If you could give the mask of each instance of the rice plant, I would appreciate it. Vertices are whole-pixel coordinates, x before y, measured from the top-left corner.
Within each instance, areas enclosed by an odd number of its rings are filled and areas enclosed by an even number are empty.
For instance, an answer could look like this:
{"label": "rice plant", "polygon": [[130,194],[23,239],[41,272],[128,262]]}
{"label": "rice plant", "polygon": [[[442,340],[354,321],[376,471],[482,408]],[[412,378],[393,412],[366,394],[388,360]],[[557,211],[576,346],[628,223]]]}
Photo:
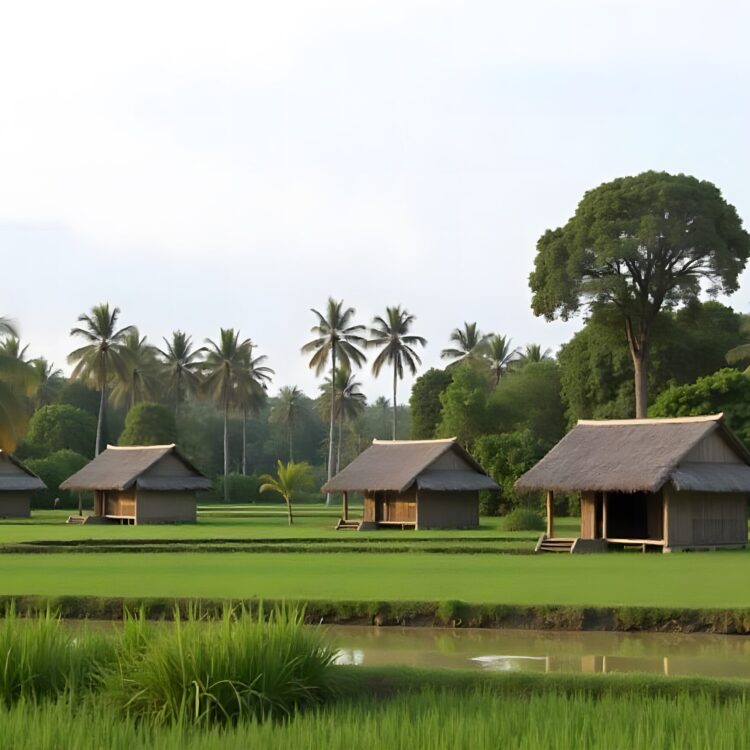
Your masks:
{"label": "rice plant", "polygon": [[320,631],[304,625],[303,613],[300,609],[276,608],[266,618],[261,606],[256,614],[226,607],[219,621],[206,621],[193,610],[183,619],[176,611],[175,621],[150,630],[146,637],[136,623],[127,624],[125,633],[130,633],[121,652],[119,680],[122,701],[132,715],[150,718],[161,723],[179,721],[205,723],[285,717],[302,708],[320,703],[333,693],[335,650],[326,644]]}

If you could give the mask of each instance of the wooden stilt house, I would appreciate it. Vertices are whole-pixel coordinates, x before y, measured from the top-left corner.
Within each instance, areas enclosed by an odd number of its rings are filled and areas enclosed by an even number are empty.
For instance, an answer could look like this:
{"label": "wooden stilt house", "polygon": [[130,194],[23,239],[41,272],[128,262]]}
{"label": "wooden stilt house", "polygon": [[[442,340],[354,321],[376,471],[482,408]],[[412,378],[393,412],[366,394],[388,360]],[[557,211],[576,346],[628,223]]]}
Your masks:
{"label": "wooden stilt house", "polygon": [[175,444],[158,446],[110,446],[84,467],[61,484],[60,489],[94,493],[94,513],[91,520],[138,524],[195,522],[197,518],[196,492],[210,489],[212,483],[181,454]]}
{"label": "wooden stilt house", "polygon": [[[547,499],[547,531],[538,544],[538,551],[595,551],[634,545],[664,550],[709,549],[746,546],[748,537],[748,499],[750,495],[750,452],[725,424],[722,414],[701,417],[594,421],[582,420],[539,462],[516,481],[516,487],[519,492],[545,491]],[[580,537],[559,539],[554,532],[554,492],[579,494],[581,499],[581,520]]]}
{"label": "wooden stilt house", "polygon": [[[371,529],[387,527],[425,529],[440,529],[477,528],[479,524],[479,490],[498,491],[498,485],[454,439],[414,441],[385,441],[377,440],[344,469],[323,486],[322,492],[342,493],[342,518],[337,528]],[[351,492],[364,493],[363,519],[349,519],[348,498]]]}
{"label": "wooden stilt house", "polygon": [[0,518],[20,518],[31,517],[31,496],[33,492],[46,488],[44,482],[13,455],[0,450]]}

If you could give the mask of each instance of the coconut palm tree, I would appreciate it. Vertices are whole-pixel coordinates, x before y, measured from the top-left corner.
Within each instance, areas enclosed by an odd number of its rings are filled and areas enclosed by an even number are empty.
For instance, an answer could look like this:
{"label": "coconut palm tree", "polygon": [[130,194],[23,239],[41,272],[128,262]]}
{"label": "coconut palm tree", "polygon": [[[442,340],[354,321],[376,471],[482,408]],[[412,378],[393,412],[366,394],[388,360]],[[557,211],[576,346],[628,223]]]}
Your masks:
{"label": "coconut palm tree", "polygon": [[498,334],[494,334],[487,339],[487,345],[486,356],[491,372],[495,378],[495,387],[504,373],[508,371],[514,361],[516,361],[520,353],[517,348],[513,349],[511,347],[512,340],[508,337]]}
{"label": "coconut palm tree", "polygon": [[[11,452],[15,449],[18,441],[22,435],[28,422],[28,413],[26,397],[31,395],[36,387],[37,381],[35,373],[28,363],[4,351],[0,351],[0,450]],[[0,317],[0,334],[17,340],[17,330],[8,318]]]}
{"label": "coconut palm tree", "polygon": [[167,390],[175,396],[175,417],[180,406],[187,394],[198,392],[200,385],[200,369],[202,365],[201,357],[205,351],[204,347],[193,349],[191,337],[180,330],[175,330],[172,334],[171,340],[164,338],[165,349],[156,349],[161,359],[162,370],[166,378]]}
{"label": "coconut palm tree", "polygon": [[343,424],[352,421],[362,414],[366,406],[366,396],[361,390],[361,385],[350,372],[341,368],[337,373],[334,381],[329,375],[320,386],[321,394],[319,401],[319,406],[323,415],[330,412],[330,399],[333,393],[333,412],[337,428],[336,459],[335,473],[339,472],[341,455]]}
{"label": "coconut palm tree", "polygon": [[18,361],[24,363],[28,362],[26,355],[28,349],[28,345],[21,347],[20,338],[15,335],[9,335],[0,342],[0,353],[1,353]]}
{"label": "coconut palm tree", "polygon": [[250,339],[240,340],[240,334],[232,328],[225,329],[221,328],[218,343],[206,338],[205,376],[204,387],[208,395],[223,412],[224,486],[224,501],[229,502],[229,487],[228,483],[229,465],[229,450],[228,427],[230,409],[236,402],[236,393],[247,385],[248,376],[247,365],[251,352],[252,343]]}
{"label": "coconut palm tree", "polygon": [[544,361],[549,361],[553,359],[552,350],[548,348],[543,350],[539,344],[528,344],[520,354],[515,363],[516,366],[521,367],[531,363],[536,363]]}
{"label": "coconut palm tree", "polygon": [[[314,309],[310,309],[317,318],[317,323],[310,330],[316,336],[302,347],[302,353],[313,353],[309,365],[319,375],[324,372],[330,359],[331,385],[329,442],[327,474],[329,481],[333,474],[333,452],[335,415],[334,411],[335,399],[333,392],[338,367],[351,371],[354,366],[362,366],[367,359],[359,347],[367,346],[366,339],[360,334],[366,330],[364,326],[351,323],[356,311],[352,307],[344,308],[343,300],[337,301],[329,297],[325,315]],[[326,499],[326,503],[331,504],[330,492]]]}
{"label": "coconut palm tree", "polygon": [[54,363],[49,362],[45,357],[39,357],[30,361],[30,365],[35,369],[38,384],[33,401],[36,408],[50,404],[54,402],[65,381],[62,370],[54,367]]}
{"label": "coconut palm tree", "polygon": [[117,406],[126,406],[130,409],[141,400],[153,400],[159,388],[157,350],[152,345],[148,344],[145,336],[141,337],[137,328],[133,327],[124,337],[121,349],[121,353],[126,363],[126,369],[124,374],[117,374],[112,392],[112,402]]}
{"label": "coconut palm tree", "polygon": [[417,365],[422,363],[414,348],[418,345],[424,347],[427,342],[423,337],[409,334],[409,330],[416,317],[399,306],[387,307],[385,318],[377,316],[373,319],[368,346],[381,348],[380,352],[373,362],[372,368],[373,374],[377,377],[386,363],[393,367],[393,392],[392,439],[396,440],[397,420],[397,381],[404,378],[404,364],[408,368],[412,375],[416,375]]}
{"label": "coconut palm tree", "polygon": [[295,492],[309,490],[314,482],[311,467],[306,463],[296,463],[290,462],[285,465],[279,460],[277,464],[277,477],[265,474],[260,477],[262,483],[259,489],[261,493],[269,491],[277,492],[283,497],[287,507],[289,526],[293,525],[292,503]]}
{"label": "coconut palm tree", "polygon": [[390,405],[389,399],[383,396],[379,396],[376,400],[373,405],[380,415],[381,419],[380,425],[381,427],[381,437],[385,437],[387,433],[387,415]]}
{"label": "coconut palm tree", "polygon": [[288,434],[289,448],[289,461],[293,463],[293,438],[294,432],[305,412],[305,395],[297,386],[285,386],[280,389],[277,399],[271,408],[270,421],[285,426]]}
{"label": "coconut palm tree", "polygon": [[465,321],[463,329],[457,328],[452,331],[449,338],[456,346],[452,348],[447,348],[441,351],[441,358],[454,360],[451,365],[464,361],[477,361],[485,354],[487,340],[491,334],[484,334],[478,330],[476,322],[469,323]]}
{"label": "coconut palm tree", "polygon": [[117,330],[117,321],[121,310],[117,307],[110,309],[109,302],[93,306],[90,314],[80,314],[78,321],[82,326],[72,328],[70,335],[84,339],[88,344],[75,350],[68,355],[68,362],[75,365],[71,377],[92,383],[100,392],[100,404],[98,414],[95,451],[95,456],[100,452],[103,422],[106,409],[108,382],[113,375],[126,380],[128,372],[126,358],[123,352],[126,336],[134,330],[131,325]]}
{"label": "coconut palm tree", "polygon": [[263,364],[268,358],[264,355],[253,358],[252,354],[253,344],[250,340],[246,350],[245,375],[238,380],[235,392],[235,404],[242,414],[242,442],[243,446],[242,461],[242,474],[247,475],[247,419],[250,414],[257,415],[267,400],[267,386],[271,381],[271,376],[275,374],[273,369]]}

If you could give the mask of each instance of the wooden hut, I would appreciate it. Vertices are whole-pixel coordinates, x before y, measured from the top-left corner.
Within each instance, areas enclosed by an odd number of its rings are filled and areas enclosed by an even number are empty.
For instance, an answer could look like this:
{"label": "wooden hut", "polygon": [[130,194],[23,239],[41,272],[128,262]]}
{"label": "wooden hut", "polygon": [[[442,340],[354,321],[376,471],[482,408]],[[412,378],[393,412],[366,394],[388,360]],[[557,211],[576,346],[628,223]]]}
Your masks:
{"label": "wooden hut", "polygon": [[[517,481],[516,488],[522,492],[544,490],[547,494],[547,531],[538,544],[539,551],[588,551],[633,545],[658,548],[664,551],[746,546],[748,536],[748,498],[750,494],[750,453],[718,415],[687,418],[594,421],[582,420],[538,463]],[[554,492],[577,493],[581,498],[581,536],[572,540],[554,536]]]}
{"label": "wooden hut", "polygon": [[31,494],[35,491],[45,489],[46,485],[42,480],[13,455],[0,450],[0,518],[26,518],[31,516]]}
{"label": "wooden hut", "polygon": [[157,446],[110,446],[87,465],[63,482],[59,488],[66,490],[94,492],[94,514],[86,519],[91,520],[139,524],[195,522],[197,517],[196,491],[211,489],[211,481],[199,471],[172,444]]}
{"label": "wooden hut", "polygon": [[[343,503],[342,518],[337,528],[373,529],[383,527],[438,529],[478,528],[479,523],[479,491],[500,489],[478,463],[453,439],[415,441],[376,441],[322,487],[323,492],[342,493]],[[348,519],[348,493],[357,491],[365,494],[362,520]]]}

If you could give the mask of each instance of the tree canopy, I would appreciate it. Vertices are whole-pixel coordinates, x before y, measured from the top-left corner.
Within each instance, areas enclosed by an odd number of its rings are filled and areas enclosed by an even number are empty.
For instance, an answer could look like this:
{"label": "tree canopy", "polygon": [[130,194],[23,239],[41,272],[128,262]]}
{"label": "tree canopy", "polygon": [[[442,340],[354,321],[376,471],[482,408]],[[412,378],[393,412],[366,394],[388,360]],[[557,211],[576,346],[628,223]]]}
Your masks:
{"label": "tree canopy", "polygon": [[125,422],[125,427],[119,439],[120,445],[163,445],[177,442],[177,429],[173,412],[165,406],[149,402],[142,402],[137,404],[128,412]]}
{"label": "tree canopy", "polygon": [[716,185],[685,175],[649,171],[633,177],[618,178],[585,193],[573,217],[563,227],[546,231],[538,242],[535,267],[529,278],[533,312],[550,320],[559,317],[566,319],[586,304],[594,306],[606,304],[616,307],[624,327],[634,368],[636,416],[645,417],[648,400],[648,371],[653,328],[661,309],[671,309],[699,298],[702,284],[707,284],[709,293],[737,291],[738,279],[750,253],[750,239],[734,207],[725,201]]}

